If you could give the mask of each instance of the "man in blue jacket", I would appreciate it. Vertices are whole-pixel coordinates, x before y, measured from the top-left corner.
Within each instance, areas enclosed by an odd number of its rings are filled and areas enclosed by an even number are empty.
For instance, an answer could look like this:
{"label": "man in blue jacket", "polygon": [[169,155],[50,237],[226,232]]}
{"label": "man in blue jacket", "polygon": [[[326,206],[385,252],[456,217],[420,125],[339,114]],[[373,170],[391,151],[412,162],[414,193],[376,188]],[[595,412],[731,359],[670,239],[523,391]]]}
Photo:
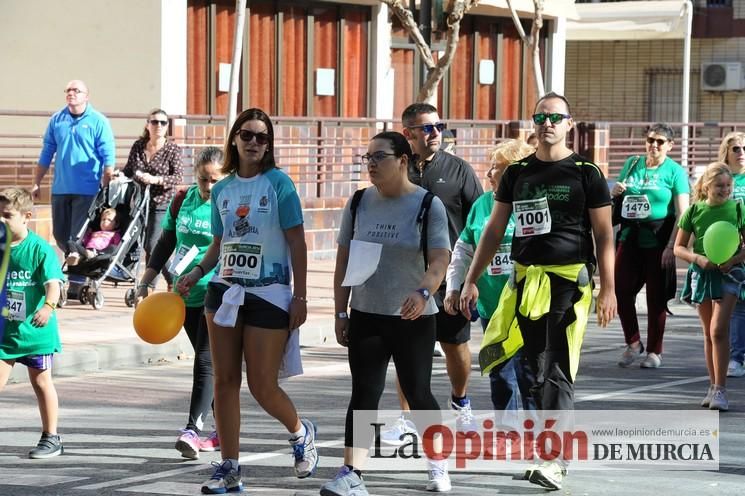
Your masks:
{"label": "man in blue jacket", "polygon": [[41,180],[47,172],[54,156],[55,168],[51,192],[53,234],[58,246],[65,251],[69,240],[77,235],[87,217],[87,212],[102,182],[107,185],[112,175],[115,163],[115,150],[113,133],[108,120],[88,103],[89,92],[85,82],[74,79],[67,84],[65,91],[67,106],[52,116],[43,138],[43,146],[35,174],[32,192],[34,199],[39,199]]}

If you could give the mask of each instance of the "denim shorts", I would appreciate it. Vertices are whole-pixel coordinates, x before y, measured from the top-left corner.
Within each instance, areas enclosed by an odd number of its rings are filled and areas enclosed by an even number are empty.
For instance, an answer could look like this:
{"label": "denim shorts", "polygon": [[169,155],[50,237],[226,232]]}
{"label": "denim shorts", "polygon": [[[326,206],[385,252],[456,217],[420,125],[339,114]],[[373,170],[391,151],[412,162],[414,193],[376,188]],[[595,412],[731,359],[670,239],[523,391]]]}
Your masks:
{"label": "denim shorts", "polygon": [[[238,320],[244,325],[269,329],[289,329],[289,313],[261,298],[246,291],[244,301],[239,310],[239,316]],[[230,288],[226,284],[209,282],[207,288],[205,299],[205,313],[214,314],[222,303],[223,294]]]}
{"label": "denim shorts", "polygon": [[30,368],[41,370],[46,370],[52,368],[53,354],[44,354],[42,355],[31,355],[22,357],[15,359],[16,362],[24,365]]}

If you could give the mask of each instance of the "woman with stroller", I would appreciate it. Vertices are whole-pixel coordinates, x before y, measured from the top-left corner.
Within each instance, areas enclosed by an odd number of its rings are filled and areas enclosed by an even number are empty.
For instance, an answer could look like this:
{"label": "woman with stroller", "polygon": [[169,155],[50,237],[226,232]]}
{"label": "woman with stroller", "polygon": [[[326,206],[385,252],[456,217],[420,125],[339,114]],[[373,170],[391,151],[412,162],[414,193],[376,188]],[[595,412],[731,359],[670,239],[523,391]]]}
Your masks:
{"label": "woman with stroller", "polygon": [[[145,228],[144,249],[147,263],[152,253],[153,248],[160,235],[162,221],[166,215],[169,202],[173,197],[176,191],[176,187],[182,182],[183,170],[181,150],[175,143],[166,139],[169,125],[168,116],[162,109],[152,109],[149,114],[143,134],[132,146],[127,162],[122,172],[126,176],[133,179],[144,187],[150,186],[150,199],[148,215]],[[169,286],[173,285],[170,273],[164,269],[163,274]]]}
{"label": "woman with stroller", "polygon": [[[155,245],[146,270],[137,288],[137,303],[154,288],[153,281],[165,267],[176,279],[181,274],[189,272],[198,262],[207,250],[212,240],[210,223],[211,215],[210,195],[213,185],[224,177],[221,168],[223,152],[215,147],[206,147],[197,158],[194,170],[196,183],[187,190],[177,193],[165,214],[160,237]],[[206,320],[204,316],[204,297],[209,279],[215,274],[209,270],[192,288],[188,296],[184,297],[186,312],[184,326],[195,353],[192,390],[187,424],[180,432],[175,446],[184,458],[197,459],[200,451],[214,451],[219,448],[219,439],[215,431],[204,440],[200,436],[207,416],[212,409],[213,393],[213,374]],[[171,263],[166,267],[167,262],[173,253]]]}
{"label": "woman with stroller", "polygon": [[240,113],[226,138],[225,159],[222,170],[228,176],[216,185],[211,195],[212,212],[211,225],[213,241],[198,265],[179,279],[177,288],[181,294],[189,294],[194,284],[214,269],[215,273],[208,284],[205,299],[205,310],[213,359],[215,394],[214,410],[221,446],[222,462],[216,463],[212,477],[200,488],[205,495],[242,491],[241,470],[238,462],[240,439],[240,393],[244,361],[249,390],[260,406],[286,428],[293,454],[295,475],[302,479],[315,473],[318,461],[315,445],[315,425],[308,419],[301,419],[292,401],[278,385],[278,374],[291,329],[295,329],[305,322],[307,314],[306,284],[307,256],[301,203],[292,180],[275,165],[273,125],[269,116],[260,109],[253,108]]}

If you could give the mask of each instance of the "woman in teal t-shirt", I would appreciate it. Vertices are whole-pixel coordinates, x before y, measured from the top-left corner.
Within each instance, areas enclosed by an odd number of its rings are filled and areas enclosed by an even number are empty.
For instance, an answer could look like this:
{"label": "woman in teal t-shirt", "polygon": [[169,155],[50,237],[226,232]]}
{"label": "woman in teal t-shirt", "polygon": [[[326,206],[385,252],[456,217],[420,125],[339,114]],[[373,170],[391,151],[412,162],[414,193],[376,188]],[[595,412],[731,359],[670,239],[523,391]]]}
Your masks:
{"label": "woman in teal t-shirt", "polygon": [[[458,311],[461,287],[484,228],[489,219],[494,203],[494,193],[497,189],[502,172],[509,165],[535,152],[534,148],[521,140],[510,139],[499,143],[491,154],[492,165],[487,174],[492,189],[486,192],[474,202],[468,215],[466,224],[454,248],[446,277],[446,298],[444,302],[445,310],[454,316]],[[495,410],[518,410],[521,403],[525,410],[535,409],[535,402],[529,390],[531,382],[526,379],[527,368],[522,365],[522,355],[519,351],[515,356],[490,372],[491,399]],[[502,244],[486,271],[477,282],[480,297],[477,301],[477,310],[484,330],[496,308],[500,295],[512,272],[512,262],[510,257],[512,237],[515,225],[512,217],[506,229]]]}
{"label": "woman in teal t-shirt", "polygon": [[[154,288],[153,281],[165,266],[169,258],[173,255],[167,269],[175,278],[188,273],[201,259],[212,241],[210,190],[225,175],[220,171],[223,158],[223,152],[215,147],[208,147],[201,152],[197,159],[194,172],[197,183],[184,192],[178,193],[171,202],[163,220],[161,236],[154,248],[144,275],[137,288],[137,301],[148,295],[150,289]],[[200,438],[205,419],[212,409],[213,395],[213,375],[207,326],[204,314],[204,300],[207,284],[214,274],[211,270],[201,278],[184,299],[186,310],[184,327],[195,352],[192,389],[188,420],[185,429],[181,430],[175,446],[184,458],[197,459],[200,451],[215,451],[220,445],[215,431],[205,439]]]}
{"label": "woman in teal t-shirt", "polygon": [[646,357],[641,363],[641,368],[656,368],[661,366],[662,345],[667,311],[667,276],[674,277],[675,259],[673,252],[677,220],[688,206],[690,190],[686,171],[678,164],[667,156],[673,145],[674,133],[670,125],[659,123],[651,126],[646,135],[646,155],[630,157],[626,162],[611,192],[613,199],[622,198],[620,205],[621,211],[621,220],[615,264],[615,288],[619,316],[625,337],[626,347],[618,362],[619,367],[628,367],[644,352],[636,310],[636,297],[642,288],[646,286],[648,317]]}
{"label": "woman in teal t-shirt", "polygon": [[[727,165],[732,173],[734,181],[732,198],[745,205],[745,132],[736,131],[726,135],[721,142],[719,150],[719,160]],[[730,324],[729,338],[730,342],[730,350],[727,377],[741,377],[745,375],[745,301],[738,301],[735,307]]]}

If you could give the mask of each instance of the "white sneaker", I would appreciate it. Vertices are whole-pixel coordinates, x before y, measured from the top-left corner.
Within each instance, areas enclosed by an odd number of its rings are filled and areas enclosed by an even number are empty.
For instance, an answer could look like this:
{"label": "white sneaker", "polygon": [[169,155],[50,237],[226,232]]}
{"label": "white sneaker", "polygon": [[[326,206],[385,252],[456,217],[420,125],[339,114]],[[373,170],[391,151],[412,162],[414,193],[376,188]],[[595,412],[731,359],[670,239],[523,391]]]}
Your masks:
{"label": "white sneaker", "polygon": [[646,358],[641,362],[640,367],[643,368],[657,368],[661,367],[661,356],[655,353],[648,353]]}
{"label": "white sneaker", "polygon": [[716,410],[724,412],[728,411],[728,401],[726,391],[727,390],[723,388],[719,388],[714,391],[710,401],[709,408],[711,410]]}
{"label": "white sneaker", "polygon": [[735,360],[730,360],[727,371],[727,377],[741,377],[745,376],[745,366]]}
{"label": "white sneaker", "polygon": [[433,356],[436,357],[444,357],[445,355],[444,351],[439,341],[435,341],[435,343],[433,351]]}
{"label": "white sneaker", "polygon": [[631,345],[627,345],[618,362],[618,366],[624,368],[629,366],[633,363],[635,359],[643,353],[644,349],[643,345],[638,341],[638,347],[634,347]]}
{"label": "white sneaker", "polygon": [[551,490],[561,490],[563,480],[567,473],[565,466],[561,463],[557,461],[543,462],[531,472],[529,479],[530,482]]}
{"label": "white sneaker", "polygon": [[381,442],[390,446],[400,447],[412,440],[410,434],[418,438],[419,436],[415,425],[412,421],[407,419],[402,414],[396,421],[390,429],[381,431],[380,438]]}
{"label": "white sneaker", "polygon": [[429,479],[426,488],[427,491],[436,492],[447,492],[451,490],[452,486],[448,473],[447,460],[436,461],[432,460],[427,460],[429,474],[428,475]]}
{"label": "white sneaker", "polygon": [[467,399],[465,406],[460,406],[449,398],[449,402],[452,410],[456,411],[456,430],[459,432],[464,432],[477,431],[478,427],[472,412],[470,399]]}
{"label": "white sneaker", "polygon": [[709,408],[712,396],[713,396],[715,389],[715,388],[714,384],[710,385],[704,398],[700,404],[701,407],[705,408]]}

